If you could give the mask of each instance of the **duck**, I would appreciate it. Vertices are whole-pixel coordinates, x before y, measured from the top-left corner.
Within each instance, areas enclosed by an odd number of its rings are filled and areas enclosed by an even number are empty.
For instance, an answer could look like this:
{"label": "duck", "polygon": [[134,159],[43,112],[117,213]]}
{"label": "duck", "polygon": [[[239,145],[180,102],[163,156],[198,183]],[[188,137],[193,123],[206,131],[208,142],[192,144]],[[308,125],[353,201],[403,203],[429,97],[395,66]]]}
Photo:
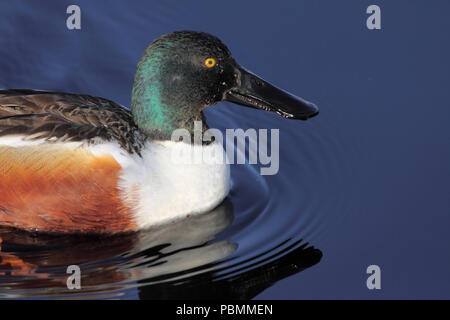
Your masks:
{"label": "duck", "polygon": [[138,63],[133,85],[130,110],[105,98],[79,94],[25,89],[0,89],[0,225],[33,232],[50,233],[95,233],[111,234],[132,232],[175,221],[214,209],[226,198],[231,188],[229,164],[216,162],[201,163],[173,162],[174,152],[201,148],[202,152],[223,153],[224,149],[220,141],[187,142],[172,139],[174,131],[181,129],[194,137],[196,121],[202,124],[202,132],[208,129],[203,110],[224,100],[243,106],[275,113],[285,118],[305,120],[319,114],[316,105],[276,87],[238,64],[225,44],[218,38],[208,33],[196,31],[175,31],[160,36],[147,47]]}

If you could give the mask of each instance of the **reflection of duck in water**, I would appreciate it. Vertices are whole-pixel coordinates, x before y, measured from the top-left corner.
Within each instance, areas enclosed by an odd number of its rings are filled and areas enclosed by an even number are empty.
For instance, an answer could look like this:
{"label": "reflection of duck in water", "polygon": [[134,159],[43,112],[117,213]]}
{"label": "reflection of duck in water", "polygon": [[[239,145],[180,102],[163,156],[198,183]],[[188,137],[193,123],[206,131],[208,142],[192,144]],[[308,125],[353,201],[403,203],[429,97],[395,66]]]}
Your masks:
{"label": "reflection of duck in water", "polygon": [[[171,134],[175,129],[182,128],[192,135],[194,131],[194,121],[202,121],[206,130],[202,110],[223,100],[276,113],[290,119],[306,119],[317,114],[318,110],[314,105],[277,88],[247,71],[236,63],[227,47],[219,39],[204,33],[186,31],[167,34],[153,42],[145,52],[138,65],[132,93],[132,113],[109,100],[85,95],[24,90],[0,90],[0,215],[0,225],[11,226],[34,231],[68,233],[73,232],[95,233],[102,232],[112,233],[133,231],[192,214],[210,210],[219,204],[228,194],[230,185],[228,166],[222,163],[176,164],[171,160],[172,152],[192,147],[188,143],[171,141]],[[211,153],[224,151],[219,142],[203,143],[203,149]]]}
{"label": "reflection of duck in water", "polygon": [[[26,288],[40,287],[61,292],[67,293],[66,282],[67,278],[66,269],[68,265],[78,265],[81,269],[83,289],[96,291],[96,287],[105,285],[118,286],[123,282],[166,276],[204,266],[227,257],[236,249],[236,245],[226,241],[210,242],[220,232],[230,225],[233,219],[232,203],[227,200],[211,212],[189,217],[184,220],[132,233],[106,236],[84,235],[51,235],[39,233],[30,233],[7,228],[1,230],[0,236],[3,240],[0,255],[0,283],[10,283],[13,288],[21,287]],[[19,282],[17,276],[28,276],[27,280]]]}
{"label": "reflection of duck in water", "polygon": [[[128,234],[105,236],[100,237],[75,235],[54,236],[34,233],[21,232],[11,229],[0,229],[0,236],[3,240],[0,255],[0,298],[14,298],[39,295],[67,297],[66,294],[76,294],[86,298],[89,293],[95,297],[119,297],[127,288],[137,286],[141,298],[163,299],[178,298],[250,298],[278,280],[312,266],[320,260],[321,254],[319,250],[296,245],[289,253],[269,259],[263,263],[260,259],[257,268],[247,266],[245,270],[237,273],[233,276],[218,279],[217,272],[225,272],[232,267],[252,263],[251,256],[249,261],[236,262],[236,258],[226,259],[236,250],[237,245],[226,240],[214,241],[215,236],[229,226],[233,218],[231,204],[227,201],[209,213],[192,216],[184,220],[159,227]],[[66,286],[67,276],[66,271],[67,265],[78,265],[81,269],[81,290],[69,291]],[[263,257],[269,257],[274,254],[267,251]],[[262,257],[252,257],[256,260]]]}

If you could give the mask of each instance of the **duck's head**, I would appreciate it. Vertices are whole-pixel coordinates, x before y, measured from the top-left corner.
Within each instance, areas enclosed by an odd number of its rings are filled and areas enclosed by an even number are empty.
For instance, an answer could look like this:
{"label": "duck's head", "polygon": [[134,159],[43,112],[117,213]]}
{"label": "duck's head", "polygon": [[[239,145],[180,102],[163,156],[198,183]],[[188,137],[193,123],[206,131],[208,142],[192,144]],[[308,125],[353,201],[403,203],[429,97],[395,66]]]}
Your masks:
{"label": "duck's head", "polygon": [[156,40],[147,48],[138,64],[134,82],[132,97],[132,110],[134,119],[139,128],[153,139],[170,139],[173,130],[180,128],[185,128],[193,132],[194,121],[203,119],[202,110],[221,101],[228,101],[245,106],[276,113],[286,118],[305,120],[318,114],[318,108],[310,102],[279,89],[240,66],[233,58],[227,47],[217,38],[206,33],[190,31],[181,31],[166,34]]}

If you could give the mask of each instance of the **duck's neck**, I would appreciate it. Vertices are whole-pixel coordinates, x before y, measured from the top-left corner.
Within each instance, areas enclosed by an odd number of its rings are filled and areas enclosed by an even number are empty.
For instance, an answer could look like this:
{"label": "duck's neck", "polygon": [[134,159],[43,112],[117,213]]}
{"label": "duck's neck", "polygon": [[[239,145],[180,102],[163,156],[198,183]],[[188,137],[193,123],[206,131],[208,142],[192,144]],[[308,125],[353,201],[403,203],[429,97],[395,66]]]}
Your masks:
{"label": "duck's neck", "polygon": [[164,52],[160,53],[147,49],[143,56],[139,62],[135,76],[132,94],[132,112],[134,120],[139,129],[150,138],[156,140],[170,140],[174,130],[183,128],[194,134],[194,121],[203,121],[203,130],[207,129],[201,109],[189,105],[183,95],[183,92],[179,92],[173,82],[173,80],[163,76],[169,74],[170,65],[163,64],[161,60],[164,56]]}

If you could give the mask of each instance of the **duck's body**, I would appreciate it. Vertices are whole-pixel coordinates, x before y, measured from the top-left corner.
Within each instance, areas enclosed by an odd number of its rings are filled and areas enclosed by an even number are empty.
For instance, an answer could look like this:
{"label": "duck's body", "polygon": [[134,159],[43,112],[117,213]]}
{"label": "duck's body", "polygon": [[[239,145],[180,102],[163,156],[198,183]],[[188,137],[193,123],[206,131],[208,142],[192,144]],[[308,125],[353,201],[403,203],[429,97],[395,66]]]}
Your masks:
{"label": "duck's body", "polygon": [[[0,153],[0,224],[45,232],[125,232],[147,227],[192,214],[212,209],[225,198],[229,190],[229,172],[227,164],[174,163],[171,158],[176,148],[199,148],[170,141],[153,141],[145,137],[135,125],[129,111],[108,100],[84,95],[23,90],[0,91]],[[222,153],[223,147],[218,143],[202,146],[204,151],[213,148]]]}
{"label": "duck's body", "polygon": [[229,167],[225,162],[198,161],[196,157],[189,157],[180,162],[174,160],[173,155],[183,153],[218,154],[224,152],[220,142],[191,142],[172,140],[171,134],[177,129],[183,129],[190,138],[195,134],[194,121],[201,121],[203,130],[207,127],[201,110],[224,99],[247,106],[275,112],[287,118],[306,119],[318,113],[314,105],[276,88],[237,65],[226,46],[218,39],[205,33],[185,31],[166,34],[153,42],[146,50],[138,65],[132,95],[132,112],[109,100],[85,95],[27,90],[0,90],[0,224],[33,231],[71,233],[83,232],[98,233],[115,233],[132,231],[213,209],[226,197],[230,189]]}

